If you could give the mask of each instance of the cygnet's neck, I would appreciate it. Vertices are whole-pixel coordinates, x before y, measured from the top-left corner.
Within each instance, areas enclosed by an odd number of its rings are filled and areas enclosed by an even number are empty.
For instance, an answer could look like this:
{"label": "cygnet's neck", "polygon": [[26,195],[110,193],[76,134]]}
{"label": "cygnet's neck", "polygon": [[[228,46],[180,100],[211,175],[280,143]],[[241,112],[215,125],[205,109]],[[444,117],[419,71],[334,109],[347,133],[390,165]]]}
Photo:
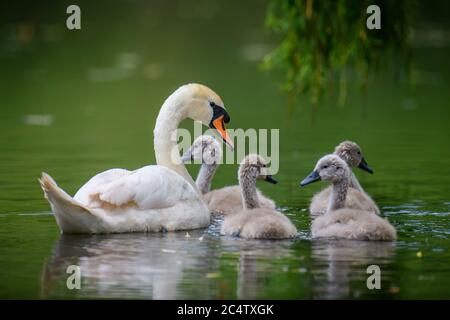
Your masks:
{"label": "cygnet's neck", "polygon": [[329,212],[343,208],[345,206],[345,202],[347,194],[351,179],[350,178],[350,172],[348,172],[346,177],[334,182],[333,181],[332,189],[327,210],[327,212]]}
{"label": "cygnet's neck", "polygon": [[242,192],[243,202],[244,209],[252,209],[260,207],[258,198],[256,190],[256,177],[248,172],[249,171],[245,171],[240,174],[239,181]]}
{"label": "cygnet's neck", "polygon": [[352,172],[350,172],[350,180],[349,187],[353,188],[361,192],[365,192],[364,191],[362,187],[356,177],[354,173]]}
{"label": "cygnet's neck", "polygon": [[219,165],[215,163],[213,164],[209,164],[203,163],[201,166],[195,183],[202,194],[205,194],[209,192],[211,188],[211,183],[214,175],[218,166]]}
{"label": "cygnet's neck", "polygon": [[181,160],[177,143],[177,135],[176,133],[179,125],[187,116],[187,110],[189,106],[182,98],[178,90],[167,99],[159,111],[154,130],[154,150],[157,164],[171,169],[179,174],[194,187],[195,191],[199,191],[192,178],[189,174]]}
{"label": "cygnet's neck", "polygon": [[339,152],[334,152],[335,156],[336,155],[347,163],[348,167],[349,167],[350,175],[349,187],[353,188],[359,191],[364,192],[360,184],[352,170],[353,168],[351,164],[347,161],[346,157],[342,156]]}

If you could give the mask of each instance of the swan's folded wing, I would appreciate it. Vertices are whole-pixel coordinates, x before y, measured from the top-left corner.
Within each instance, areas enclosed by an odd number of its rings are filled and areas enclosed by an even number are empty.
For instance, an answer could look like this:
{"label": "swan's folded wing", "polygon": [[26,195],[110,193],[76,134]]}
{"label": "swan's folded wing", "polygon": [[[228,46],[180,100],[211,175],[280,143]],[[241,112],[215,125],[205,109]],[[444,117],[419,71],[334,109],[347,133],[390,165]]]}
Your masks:
{"label": "swan's folded wing", "polygon": [[91,201],[93,191],[98,189],[99,187],[107,184],[129,175],[131,174],[131,171],[123,169],[115,168],[102,172],[98,174],[93,177],[79,189],[73,198],[77,201],[88,206]]}
{"label": "swan's folded wing", "polygon": [[193,188],[183,178],[173,171],[161,166],[148,166],[137,170],[128,175],[111,182],[98,187],[93,194],[99,201],[117,207],[128,205],[135,205],[141,209],[154,209],[171,207],[180,201],[189,197],[198,197]]}
{"label": "swan's folded wing", "polygon": [[133,175],[129,175],[121,178],[112,182],[108,183],[98,187],[96,194],[99,200],[108,204],[119,207],[128,204],[135,204],[134,201],[136,190],[136,184]]}

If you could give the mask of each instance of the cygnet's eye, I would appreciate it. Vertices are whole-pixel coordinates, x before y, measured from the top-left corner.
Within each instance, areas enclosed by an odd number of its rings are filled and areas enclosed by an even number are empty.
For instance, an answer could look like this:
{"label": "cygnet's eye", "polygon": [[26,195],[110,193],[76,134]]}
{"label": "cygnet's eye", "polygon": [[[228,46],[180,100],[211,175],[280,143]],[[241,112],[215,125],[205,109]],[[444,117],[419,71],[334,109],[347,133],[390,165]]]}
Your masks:
{"label": "cygnet's eye", "polygon": [[356,152],[359,154],[357,155],[361,155],[361,152],[360,151]]}
{"label": "cygnet's eye", "polygon": [[209,103],[211,107],[215,107],[216,105],[214,101],[210,101]]}
{"label": "cygnet's eye", "polygon": [[328,167],[328,165],[324,165],[323,167],[322,165],[322,169],[327,169]]}

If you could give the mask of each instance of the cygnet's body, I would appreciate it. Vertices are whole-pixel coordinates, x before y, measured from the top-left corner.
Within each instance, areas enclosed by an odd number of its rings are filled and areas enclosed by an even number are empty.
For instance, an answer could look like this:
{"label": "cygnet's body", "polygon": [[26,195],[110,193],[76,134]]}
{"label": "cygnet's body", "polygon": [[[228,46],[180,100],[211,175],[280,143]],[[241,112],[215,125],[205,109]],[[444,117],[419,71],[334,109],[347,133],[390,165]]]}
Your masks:
{"label": "cygnet's body", "polygon": [[[242,198],[242,191],[239,185],[225,187],[211,191],[211,186],[212,180],[222,158],[222,153],[221,146],[213,136],[203,135],[197,138],[187,152],[182,157],[183,163],[192,160],[197,161],[201,161],[201,166],[195,182],[200,191],[204,196],[204,200],[207,204],[211,212],[225,215],[239,211],[243,209]],[[274,201],[264,196],[260,190],[256,189],[256,192],[259,199],[260,207],[274,210],[276,207]]]}
{"label": "cygnet's body", "polygon": [[[379,215],[380,211],[378,207],[371,197],[366,193],[364,191],[353,172],[350,172],[350,181],[349,188],[346,199],[345,207],[349,208],[358,209],[375,213]],[[345,161],[350,168],[357,167],[370,173],[374,172],[367,164],[362,154],[361,148],[356,143],[349,141],[344,141],[335,148],[334,154],[338,156]],[[326,188],[315,194],[310,203],[310,213],[312,218],[315,218],[326,213],[332,186]]]}
{"label": "cygnet's body", "polygon": [[[210,209],[212,213],[227,215],[232,213],[237,212],[243,209],[242,200],[242,191],[241,186],[238,185],[234,186],[229,186],[218,189],[205,194],[204,199]],[[276,206],[273,200],[266,197],[261,191],[257,189],[256,192],[259,199],[261,208],[265,208],[271,210],[275,210]]]}
{"label": "cygnet's body", "polygon": [[297,230],[290,220],[283,214],[273,209],[264,208],[260,207],[259,197],[256,188],[256,180],[261,179],[274,183],[277,183],[272,177],[264,172],[266,165],[264,160],[258,155],[252,155],[246,156],[239,167],[239,181],[242,192],[241,197],[243,203],[244,209],[225,216],[221,231],[221,235],[230,235],[250,239],[284,239],[296,236]]}
{"label": "cygnet's body", "polygon": [[388,221],[370,211],[346,207],[346,198],[350,189],[356,195],[359,191],[350,188],[351,180],[351,171],[347,164],[339,157],[335,155],[327,155],[319,160],[313,172],[301,182],[301,186],[306,185],[319,180],[329,181],[332,183],[332,187],[327,210],[325,214],[316,218],[313,222],[311,227],[312,237],[317,238],[327,237],[360,240],[377,240],[392,241],[396,239],[396,230]]}

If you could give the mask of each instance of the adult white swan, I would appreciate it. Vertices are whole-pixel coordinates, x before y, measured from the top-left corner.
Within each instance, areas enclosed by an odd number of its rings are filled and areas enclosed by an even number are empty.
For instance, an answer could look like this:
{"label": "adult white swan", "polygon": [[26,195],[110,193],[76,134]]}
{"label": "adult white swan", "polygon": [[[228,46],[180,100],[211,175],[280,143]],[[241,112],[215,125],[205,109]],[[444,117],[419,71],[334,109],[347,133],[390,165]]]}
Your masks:
{"label": "adult white swan", "polygon": [[178,150],[175,133],[182,119],[188,118],[198,121],[218,131],[225,142],[232,148],[232,143],[224,126],[230,119],[219,96],[208,87],[198,84],[187,84],[179,88],[167,98],[160,110],[154,129],[154,148],[157,165],[151,165],[132,171],[121,169],[112,169],[98,174],[89,180],[76,194],[73,198],[63,191],[48,174],[43,173],[40,183],[56,217],[57,224],[63,233],[109,233],[167,231],[192,229],[206,227],[210,222],[210,212],[194,182],[181,161]]}

